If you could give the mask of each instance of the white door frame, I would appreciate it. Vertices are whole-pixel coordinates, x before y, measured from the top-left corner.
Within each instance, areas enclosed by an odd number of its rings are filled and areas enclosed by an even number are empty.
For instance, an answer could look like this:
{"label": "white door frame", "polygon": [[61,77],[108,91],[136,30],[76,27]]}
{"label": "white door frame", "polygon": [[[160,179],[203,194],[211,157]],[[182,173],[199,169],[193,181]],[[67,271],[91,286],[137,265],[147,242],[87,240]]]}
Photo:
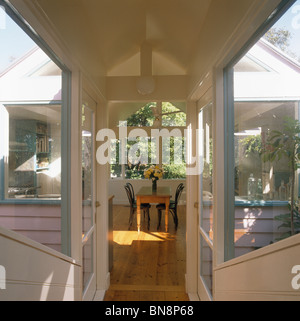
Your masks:
{"label": "white door frame", "polygon": [[[199,139],[198,149],[197,151],[199,159],[199,165],[198,186],[198,204],[197,208],[198,212],[197,237],[197,267],[197,282],[198,286],[197,291],[198,297],[203,301],[212,301],[213,299],[212,294],[208,288],[204,280],[201,275],[201,264],[202,256],[201,239],[205,242],[213,253],[213,242],[204,230],[201,225],[201,220],[203,213],[202,208],[203,210],[202,184],[203,164],[204,142],[202,141],[202,137],[203,119],[202,115],[203,109],[212,104],[212,96],[209,90],[199,101],[197,105],[197,114],[198,124],[197,124]],[[212,259],[213,261],[213,254]],[[212,275],[213,278],[213,272]]]}
{"label": "white door frame", "polygon": [[[91,225],[88,231],[84,231],[86,232],[82,240],[82,250],[86,246],[87,242],[91,240],[92,252],[91,261],[92,273],[88,282],[85,286],[84,283],[82,289],[83,292],[82,297],[84,301],[90,301],[94,298],[96,291],[96,253],[96,199],[97,195],[96,190],[96,176],[97,178],[96,171],[97,167],[95,163],[97,158],[95,157],[96,151],[95,147],[96,129],[96,117],[97,103],[89,94],[84,88],[82,91],[82,102],[81,106],[85,105],[87,111],[90,112],[91,118],[92,145],[91,149],[92,153],[92,157],[91,161],[92,165],[92,187],[91,208],[92,212],[91,219]],[[82,256],[82,274],[83,272],[83,258]],[[81,109],[81,117],[82,115],[82,107]],[[82,117],[79,118],[82,119]]]}

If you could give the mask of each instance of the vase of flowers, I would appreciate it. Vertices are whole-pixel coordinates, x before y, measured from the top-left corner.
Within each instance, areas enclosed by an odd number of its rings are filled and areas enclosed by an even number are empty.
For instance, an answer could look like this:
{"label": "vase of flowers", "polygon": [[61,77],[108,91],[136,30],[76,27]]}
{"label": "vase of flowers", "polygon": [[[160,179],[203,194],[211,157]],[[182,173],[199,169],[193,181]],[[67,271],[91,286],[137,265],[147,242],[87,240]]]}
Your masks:
{"label": "vase of flowers", "polygon": [[151,179],[152,181],[152,190],[155,191],[157,190],[157,181],[161,178],[163,177],[163,170],[158,166],[156,166],[152,165],[152,166],[148,168],[148,169],[144,171],[144,177],[147,179]]}
{"label": "vase of flowers", "polygon": [[152,189],[153,191],[157,191],[157,180],[155,179],[153,180],[152,181]]}

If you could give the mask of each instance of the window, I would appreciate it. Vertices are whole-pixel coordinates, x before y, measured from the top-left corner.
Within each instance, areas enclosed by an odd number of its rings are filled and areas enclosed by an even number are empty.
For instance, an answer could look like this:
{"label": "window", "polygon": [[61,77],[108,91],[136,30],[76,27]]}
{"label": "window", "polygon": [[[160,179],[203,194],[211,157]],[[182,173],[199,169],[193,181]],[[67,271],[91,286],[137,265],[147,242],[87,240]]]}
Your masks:
{"label": "window", "polygon": [[[164,172],[163,179],[182,179],[186,178],[186,171],[185,152],[185,148],[186,144],[185,137],[177,136],[179,137],[171,137],[168,139],[163,139],[162,144],[163,145],[162,149],[163,153],[163,159],[167,160],[163,162],[163,168]],[[164,157],[165,154],[165,159]]]}
{"label": "window", "polygon": [[86,91],[83,91],[83,99],[81,113],[81,127],[82,135],[81,133],[82,147],[82,263],[82,275],[83,273],[82,283],[83,293],[87,290],[90,281],[95,271],[95,264],[94,255],[95,247],[94,245],[95,235],[95,179],[94,181],[95,173],[95,165],[94,161],[95,155],[94,137],[95,125],[95,112],[97,104],[88,94]]}
{"label": "window", "polygon": [[[111,151],[115,156],[111,165],[111,178],[144,179],[144,170],[153,164],[158,164],[162,166],[164,170],[164,179],[181,179],[186,177],[185,146],[184,130],[186,126],[186,115],[184,111],[185,103],[176,103],[179,107],[174,106],[174,104],[169,102],[151,102],[146,104],[124,121],[120,121],[120,126],[128,125],[128,134],[132,128],[141,128],[144,132],[143,137],[126,138],[122,140],[118,139],[112,141]],[[120,157],[122,148],[126,149],[127,158],[123,165]],[[158,136],[151,135],[154,133],[158,134]]]}
{"label": "window", "polygon": [[[127,126],[136,127],[186,127],[186,116],[185,112],[180,109],[169,102],[150,102],[141,108],[127,119]],[[185,109],[185,104],[181,103],[176,103],[183,109]]]}
{"label": "window", "polygon": [[146,127],[153,126],[155,119],[153,108],[157,108],[155,103],[148,103],[133,114],[126,120],[127,122],[127,126],[132,127]]}
{"label": "window", "polygon": [[200,252],[199,263],[201,278],[212,296],[213,270],[213,243],[214,239],[213,230],[213,145],[212,112],[213,114],[212,102],[202,107],[198,115],[199,141],[199,158],[200,170],[198,190],[199,196],[199,223],[198,236]]}
{"label": "window", "polygon": [[5,104],[2,111],[6,113],[7,124],[6,125],[9,135],[8,142],[7,179],[4,192],[7,199],[61,199],[61,190],[60,186],[61,178],[61,102],[57,101],[56,103],[44,105],[11,105]]}
{"label": "window", "polygon": [[300,146],[299,142],[300,126],[299,120],[300,94],[299,84],[300,80],[300,49],[299,45],[300,33],[299,26],[295,22],[297,18],[296,11],[300,4],[298,0],[254,45],[251,49],[226,69],[228,94],[229,99],[228,104],[228,131],[231,138],[228,142],[228,173],[227,181],[228,185],[227,230],[227,236],[232,242],[232,249],[227,258],[239,256],[273,243],[300,232],[300,215],[298,210],[299,190],[299,156]]}
{"label": "window", "polygon": [[0,35],[1,46],[2,50],[0,58],[0,169],[0,225],[4,227],[15,231],[56,250],[68,254],[69,249],[67,231],[68,201],[62,191],[64,186],[67,182],[67,146],[68,128],[65,117],[67,109],[65,90],[68,77],[68,73],[59,62],[51,58],[50,50],[44,49],[36,43],[40,42],[33,34],[31,39],[25,32],[27,27],[20,17],[16,17],[9,7],[5,5],[1,9],[4,13],[5,23]]}
{"label": "window", "polygon": [[186,125],[186,114],[178,108],[176,107],[172,104],[168,102],[166,102],[162,104],[162,126],[167,127],[178,127],[182,126],[185,127]]}

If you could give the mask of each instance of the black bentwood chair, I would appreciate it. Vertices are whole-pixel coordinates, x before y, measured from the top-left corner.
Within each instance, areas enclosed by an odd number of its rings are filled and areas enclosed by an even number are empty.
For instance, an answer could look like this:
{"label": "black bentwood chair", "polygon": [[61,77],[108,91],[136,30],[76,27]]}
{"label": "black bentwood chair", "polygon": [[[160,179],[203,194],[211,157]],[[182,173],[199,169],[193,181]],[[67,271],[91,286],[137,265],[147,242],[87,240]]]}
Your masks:
{"label": "black bentwood chair", "polygon": [[[182,192],[184,188],[184,184],[182,183],[178,185],[177,190],[176,188],[175,200],[170,200],[169,210],[171,213],[172,214],[175,226],[175,228],[177,231],[178,223],[177,206]],[[165,204],[159,204],[156,206],[158,213],[158,224],[157,229],[159,229],[161,224],[161,214],[164,209],[165,211]]]}
{"label": "black bentwood chair", "polygon": [[[126,183],[125,186],[124,185],[127,194],[130,205],[129,227],[128,230],[132,226],[134,213],[137,209],[137,203],[136,205],[134,190],[132,184],[128,183]],[[144,203],[146,204],[141,204],[141,210],[142,210],[144,214],[144,219],[145,217],[146,212],[147,213],[148,225],[148,231],[150,227],[150,212],[149,210],[151,206],[150,204]]]}

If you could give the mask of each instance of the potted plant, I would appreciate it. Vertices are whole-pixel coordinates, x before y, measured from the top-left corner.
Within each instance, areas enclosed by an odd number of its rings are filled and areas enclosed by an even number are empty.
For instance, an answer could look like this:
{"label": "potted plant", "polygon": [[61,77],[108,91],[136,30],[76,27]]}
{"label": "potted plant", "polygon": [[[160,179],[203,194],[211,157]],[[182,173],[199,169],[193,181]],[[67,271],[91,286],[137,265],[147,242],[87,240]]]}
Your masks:
{"label": "potted plant", "polygon": [[267,161],[274,162],[275,160],[279,161],[283,157],[287,158],[290,171],[291,184],[290,195],[289,213],[280,215],[275,218],[277,220],[283,221],[283,224],[279,227],[287,227],[291,230],[285,234],[284,238],[295,234],[299,232],[300,224],[300,218],[297,204],[295,198],[295,186],[296,172],[300,159],[300,122],[290,117],[285,117],[283,131],[274,130],[270,133],[264,148],[263,151],[263,162]]}

